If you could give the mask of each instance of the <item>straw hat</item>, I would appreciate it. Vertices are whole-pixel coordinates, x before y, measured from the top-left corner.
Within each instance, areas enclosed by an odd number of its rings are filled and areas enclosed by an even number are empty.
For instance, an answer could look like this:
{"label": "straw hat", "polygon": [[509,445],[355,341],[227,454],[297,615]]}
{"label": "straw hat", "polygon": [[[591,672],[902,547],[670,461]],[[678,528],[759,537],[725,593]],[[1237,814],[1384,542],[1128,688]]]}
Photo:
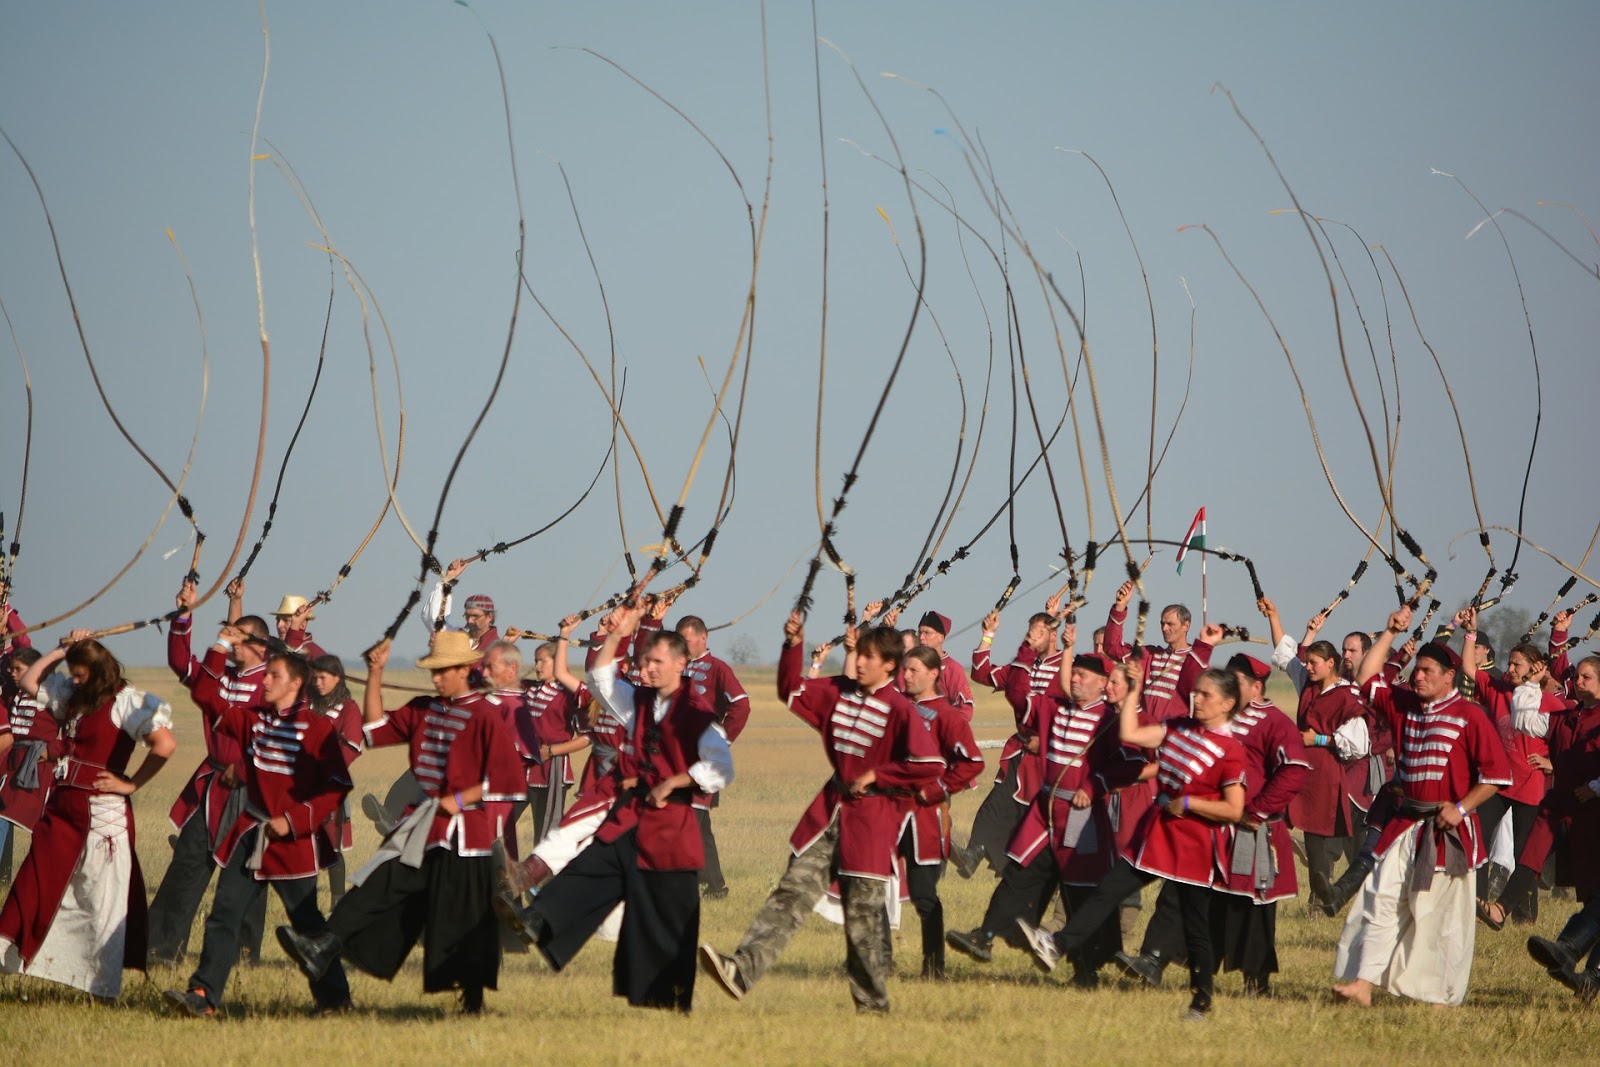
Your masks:
{"label": "straw hat", "polygon": [[[278,608],[273,612],[273,616],[293,616],[306,607],[308,602],[305,597],[291,594],[284,596]],[[307,618],[315,618],[309,614]]]}
{"label": "straw hat", "polygon": [[417,661],[417,667],[430,670],[472,664],[482,659],[483,653],[473,648],[471,636],[463,631],[443,630],[434,634],[429,655]]}

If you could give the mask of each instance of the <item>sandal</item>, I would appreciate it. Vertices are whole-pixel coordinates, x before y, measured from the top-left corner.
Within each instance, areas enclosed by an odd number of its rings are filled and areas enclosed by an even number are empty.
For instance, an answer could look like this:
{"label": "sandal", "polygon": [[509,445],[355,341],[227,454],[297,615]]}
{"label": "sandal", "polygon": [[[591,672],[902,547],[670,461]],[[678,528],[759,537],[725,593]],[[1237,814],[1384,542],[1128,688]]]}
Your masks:
{"label": "sandal", "polygon": [[1499,901],[1486,902],[1479,898],[1476,903],[1476,915],[1478,920],[1493,930],[1498,931],[1503,929],[1507,920],[1507,910]]}

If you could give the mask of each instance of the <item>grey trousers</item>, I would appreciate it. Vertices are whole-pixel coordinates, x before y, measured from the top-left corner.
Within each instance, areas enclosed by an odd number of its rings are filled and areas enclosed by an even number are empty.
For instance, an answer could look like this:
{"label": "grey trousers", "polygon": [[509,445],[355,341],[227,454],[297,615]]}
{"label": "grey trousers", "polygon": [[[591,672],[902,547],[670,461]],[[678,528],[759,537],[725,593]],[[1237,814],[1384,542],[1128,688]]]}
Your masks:
{"label": "grey trousers", "polygon": [[[834,873],[839,827],[837,815],[824,834],[801,855],[792,857],[785,873],[751,923],[733,956],[746,989],[751,987],[771,968],[827,889]],[[845,918],[846,968],[852,997],[858,1010],[884,1012],[890,1008],[886,982],[893,968],[892,947],[887,910],[887,880],[840,875],[839,880]]]}

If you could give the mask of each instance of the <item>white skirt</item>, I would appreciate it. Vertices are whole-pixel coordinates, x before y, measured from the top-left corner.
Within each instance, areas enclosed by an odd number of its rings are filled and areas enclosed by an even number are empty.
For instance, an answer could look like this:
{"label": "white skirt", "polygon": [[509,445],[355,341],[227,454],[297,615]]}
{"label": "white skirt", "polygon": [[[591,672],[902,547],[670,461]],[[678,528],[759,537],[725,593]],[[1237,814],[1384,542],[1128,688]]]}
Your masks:
{"label": "white skirt", "polygon": [[14,944],[0,938],[0,970],[32,976],[78,988],[98,997],[115,998],[120,994],[125,953],[127,910],[133,861],[127,828],[128,805],[124,797],[113,795],[95,795],[90,798],[91,829],[52,923],[32,963],[24,965]]}

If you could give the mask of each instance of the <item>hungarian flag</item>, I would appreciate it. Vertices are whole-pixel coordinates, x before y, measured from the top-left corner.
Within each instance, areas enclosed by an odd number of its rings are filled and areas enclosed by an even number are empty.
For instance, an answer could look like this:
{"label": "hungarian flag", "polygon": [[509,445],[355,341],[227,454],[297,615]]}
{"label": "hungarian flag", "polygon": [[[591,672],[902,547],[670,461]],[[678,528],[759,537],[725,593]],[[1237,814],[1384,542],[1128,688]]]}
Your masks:
{"label": "hungarian flag", "polygon": [[1201,507],[1196,514],[1190,526],[1176,555],[1177,573],[1181,575],[1184,561],[1191,548],[1204,549],[1206,541],[1205,508]]}

